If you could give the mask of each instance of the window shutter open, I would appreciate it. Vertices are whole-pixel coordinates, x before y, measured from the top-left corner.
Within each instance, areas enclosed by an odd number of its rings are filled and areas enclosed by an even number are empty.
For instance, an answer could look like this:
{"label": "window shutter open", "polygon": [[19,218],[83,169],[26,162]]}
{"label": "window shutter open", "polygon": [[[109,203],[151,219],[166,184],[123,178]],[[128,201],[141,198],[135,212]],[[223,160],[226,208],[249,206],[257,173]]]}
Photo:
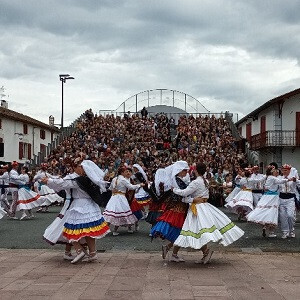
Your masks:
{"label": "window shutter open", "polygon": [[31,159],[31,144],[28,144],[28,159]]}
{"label": "window shutter open", "polygon": [[23,142],[19,142],[19,159],[22,159],[23,157]]}

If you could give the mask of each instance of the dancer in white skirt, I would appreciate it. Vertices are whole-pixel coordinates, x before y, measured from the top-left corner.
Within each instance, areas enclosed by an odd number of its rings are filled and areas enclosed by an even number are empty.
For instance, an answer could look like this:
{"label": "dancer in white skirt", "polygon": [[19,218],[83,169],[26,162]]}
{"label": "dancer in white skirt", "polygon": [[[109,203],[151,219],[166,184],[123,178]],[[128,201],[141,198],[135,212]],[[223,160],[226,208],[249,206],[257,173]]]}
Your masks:
{"label": "dancer in white skirt", "polygon": [[225,207],[230,209],[233,199],[240,191],[241,190],[240,181],[242,178],[243,170],[241,168],[238,170],[238,174],[235,178],[235,187],[231,193],[228,196],[225,200],[226,204],[224,205]]}
{"label": "dancer in white skirt", "polygon": [[143,183],[145,184],[144,188],[142,187],[141,187],[135,191],[133,200],[132,200],[130,204],[130,208],[136,217],[138,221],[135,224],[135,231],[138,231],[139,225],[138,227],[138,222],[139,220],[147,217],[147,215],[145,212],[145,206],[150,206],[152,201],[151,197],[146,189],[149,190],[148,185],[148,179],[146,174],[142,167],[138,164],[134,164],[133,167],[134,175],[132,176],[133,180],[132,184],[138,184]]}
{"label": "dancer in white skirt", "polygon": [[12,197],[12,201],[8,213],[9,218],[16,220],[18,219],[16,216],[16,212],[18,197],[18,188],[21,183],[22,185],[22,181],[19,180],[19,173],[18,171],[19,165],[17,161],[13,161],[11,164],[12,169],[10,170],[9,175],[9,186]]}
{"label": "dancer in white skirt", "polygon": [[253,196],[251,188],[253,184],[253,183],[258,182],[257,180],[253,179],[250,178],[251,174],[251,169],[247,168],[246,168],[244,172],[244,176],[240,181],[241,189],[239,193],[235,196],[234,195],[233,200],[230,206],[233,212],[237,214],[238,214],[238,220],[240,220],[246,216],[249,212],[253,210]]}
{"label": "dancer in white skirt", "polygon": [[277,169],[273,166],[269,166],[266,171],[265,191],[263,195],[259,201],[255,209],[249,213],[246,217],[247,221],[263,225],[263,229],[262,234],[265,238],[267,229],[269,232],[268,236],[272,238],[276,237],[274,231],[278,224],[279,195],[279,192],[278,192],[280,184],[285,183],[289,180],[277,177],[279,173]]}
{"label": "dancer in white skirt", "polygon": [[[134,196],[138,203],[142,208],[146,206],[151,202],[151,198],[148,192],[142,187],[135,192],[135,196]],[[146,174],[142,167],[138,164],[134,164],[133,166],[134,174],[134,178],[137,183],[143,183],[146,185],[148,181],[147,175]]]}
{"label": "dancer in white skirt", "polygon": [[41,196],[44,196],[45,201],[44,202],[41,206],[41,208],[36,212],[47,212],[48,210],[48,206],[56,202],[61,203],[65,200],[57,194],[53,189],[51,189],[41,181],[42,178],[47,177],[54,179],[57,179],[57,177],[52,175],[46,171],[48,166],[46,163],[41,163],[41,168],[34,177],[34,181],[38,181],[39,183],[38,189]]}
{"label": "dancer in white skirt", "polygon": [[99,207],[95,201],[101,196],[100,192],[104,192],[105,188],[103,178],[104,174],[96,164],[92,161],[84,160],[84,161],[76,163],[75,170],[75,179],[56,179],[46,178],[42,179],[43,183],[56,190],[67,190],[72,189],[73,201],[70,206],[65,215],[65,221],[62,232],[63,237],[69,242],[73,244],[77,254],[71,263],[75,263],[83,259],[86,254],[81,244],[82,240],[85,239],[89,249],[89,255],[88,260],[93,261],[97,259],[95,239],[99,239],[105,236],[110,230],[102,215]]}
{"label": "dancer in white skirt", "polygon": [[286,164],[281,167],[283,178],[288,178],[290,181],[280,186],[280,190],[279,199],[280,203],[279,208],[279,218],[281,226],[282,234],[282,238],[285,239],[289,237],[294,238],[296,237],[295,232],[296,210],[296,206],[295,204],[297,188],[296,190],[297,183],[296,182],[298,174],[296,170],[292,170],[292,166],[287,164]]}
{"label": "dancer in white skirt", "polygon": [[203,253],[203,257],[201,261],[205,264],[209,262],[213,251],[206,246],[210,242],[219,243],[226,247],[243,236],[244,232],[231,221],[225,214],[215,207],[207,202],[209,195],[209,188],[208,183],[203,176],[206,169],[206,165],[202,163],[198,163],[195,171],[197,178],[189,184],[187,188],[182,190],[174,187],[173,192],[178,195],[185,197],[189,196],[188,201],[192,199],[188,212],[179,236],[174,243],[174,245],[181,247],[197,249],[201,249]]}
{"label": "dancer in white skirt", "polygon": [[140,219],[144,219],[148,216],[147,215],[145,211],[145,206],[147,206],[151,204],[152,200],[148,192],[149,191],[148,184],[148,178],[145,172],[142,167],[138,164],[134,164],[132,167],[134,172],[133,176],[131,178],[132,182],[130,183],[135,184],[143,183],[145,184],[144,188],[141,187],[135,191],[132,201],[130,203],[130,208],[133,213],[136,217],[138,221],[135,224],[135,231],[138,231],[139,227],[138,223]]}
{"label": "dancer in white skirt", "polygon": [[29,180],[28,172],[28,168],[26,167],[22,167],[21,172],[19,176],[19,180],[23,182],[23,185],[19,185],[18,196],[17,206],[16,211],[22,211],[22,215],[19,220],[23,220],[27,218],[30,219],[34,218],[34,215],[33,215],[31,210],[34,208],[39,207],[46,201],[46,198],[38,194],[31,190]]}
{"label": "dancer in white skirt", "polygon": [[121,167],[118,172],[118,176],[113,179],[109,188],[112,192],[112,196],[108,202],[106,207],[103,213],[105,220],[110,224],[114,225],[113,235],[116,236],[120,234],[117,231],[120,226],[128,226],[128,232],[133,234],[132,225],[136,223],[137,219],[131,210],[126,197],[126,190],[135,190],[145,185],[143,183],[132,185],[129,180],[132,174],[131,170],[125,167]]}

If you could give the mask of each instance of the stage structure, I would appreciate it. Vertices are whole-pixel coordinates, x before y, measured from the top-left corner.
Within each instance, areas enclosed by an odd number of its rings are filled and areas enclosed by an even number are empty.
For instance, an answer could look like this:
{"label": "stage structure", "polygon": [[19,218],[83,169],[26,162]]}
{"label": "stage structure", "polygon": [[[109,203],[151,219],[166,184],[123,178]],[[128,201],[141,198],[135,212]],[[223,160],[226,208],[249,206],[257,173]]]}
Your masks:
{"label": "stage structure", "polygon": [[[176,119],[183,114],[191,115],[192,114],[196,116],[200,114],[207,115],[215,115],[217,118],[221,115],[225,116],[225,112],[220,112],[216,113],[212,112],[203,105],[199,100],[192,96],[188,94],[176,90],[164,89],[154,89],[150,90],[147,90],[136,94],[130,97],[120,104],[118,108],[114,110],[99,110],[99,114],[102,115],[112,114],[116,116],[122,116],[125,114],[131,114],[140,112],[145,106],[150,116],[157,113],[162,112],[168,115],[168,116],[172,115]],[[234,121],[238,121],[238,115],[234,114],[232,117]]]}

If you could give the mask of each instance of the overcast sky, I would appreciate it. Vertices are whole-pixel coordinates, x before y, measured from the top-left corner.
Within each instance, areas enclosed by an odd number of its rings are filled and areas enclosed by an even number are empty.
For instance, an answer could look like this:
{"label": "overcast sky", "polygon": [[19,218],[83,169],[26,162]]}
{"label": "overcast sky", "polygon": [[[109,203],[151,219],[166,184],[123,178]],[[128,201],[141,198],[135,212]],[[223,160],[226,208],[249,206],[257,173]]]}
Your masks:
{"label": "overcast sky", "polygon": [[300,53],[300,1],[264,0],[197,0],[160,0],[154,1],[130,0],[0,0],[0,86],[4,85],[10,109],[23,113],[48,123],[48,115],[53,115],[59,124],[61,113],[61,84],[57,75],[67,73],[76,78],[64,84],[65,124],[68,124],[88,108],[98,111],[100,109],[115,109],[130,96],[144,90],[160,88],[175,89],[189,94],[195,97],[211,111],[229,111],[239,113],[241,117],[272,98],[299,87],[300,79],[299,57]]}

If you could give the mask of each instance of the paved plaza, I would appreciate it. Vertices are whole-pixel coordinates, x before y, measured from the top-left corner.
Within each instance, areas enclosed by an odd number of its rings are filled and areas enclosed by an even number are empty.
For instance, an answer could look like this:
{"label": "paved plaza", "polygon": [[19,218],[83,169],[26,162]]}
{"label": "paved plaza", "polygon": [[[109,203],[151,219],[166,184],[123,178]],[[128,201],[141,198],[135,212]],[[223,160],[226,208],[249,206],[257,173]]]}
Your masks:
{"label": "paved plaza", "polygon": [[162,260],[160,250],[162,244],[160,240],[151,241],[149,235],[149,225],[144,221],[140,222],[140,231],[133,234],[127,233],[126,228],[120,228],[120,236],[114,237],[110,234],[97,242],[99,260],[94,263],[80,263],[74,266],[62,259],[63,247],[59,245],[52,247],[42,240],[42,235],[45,229],[53,220],[59,212],[60,207],[51,207],[49,213],[43,214],[36,214],[36,218],[32,220],[21,221],[4,218],[0,220],[0,299],[74,299],[120,299],[158,300],[163,299],[260,299],[298,299],[300,294],[300,231],[299,220],[296,224],[296,239],[281,240],[279,229],[277,238],[262,238],[261,233],[261,227],[242,221],[236,221],[236,216],[226,212],[231,219],[245,231],[245,235],[238,241],[226,248],[220,246],[216,247],[211,263],[207,265],[194,264],[196,260],[200,258],[200,252],[181,250],[180,254],[186,259],[186,263],[174,263],[167,260]]}
{"label": "paved plaza", "polygon": [[267,253],[253,254],[240,253],[236,252],[226,253],[219,252],[214,253],[211,263],[207,265],[194,264],[194,262],[200,255],[196,252],[182,252],[186,259],[186,263],[175,263],[161,260],[160,253],[138,252],[111,252],[99,253],[99,261],[92,263],[81,263],[74,265],[62,260],[62,252],[55,250],[12,250],[2,249],[0,261],[0,300],[16,299],[106,299],[111,300],[134,299],[145,300],[176,299],[217,299],[221,300],[230,299],[269,299],[273,300],[282,299],[299,299],[300,291],[300,254]]}

